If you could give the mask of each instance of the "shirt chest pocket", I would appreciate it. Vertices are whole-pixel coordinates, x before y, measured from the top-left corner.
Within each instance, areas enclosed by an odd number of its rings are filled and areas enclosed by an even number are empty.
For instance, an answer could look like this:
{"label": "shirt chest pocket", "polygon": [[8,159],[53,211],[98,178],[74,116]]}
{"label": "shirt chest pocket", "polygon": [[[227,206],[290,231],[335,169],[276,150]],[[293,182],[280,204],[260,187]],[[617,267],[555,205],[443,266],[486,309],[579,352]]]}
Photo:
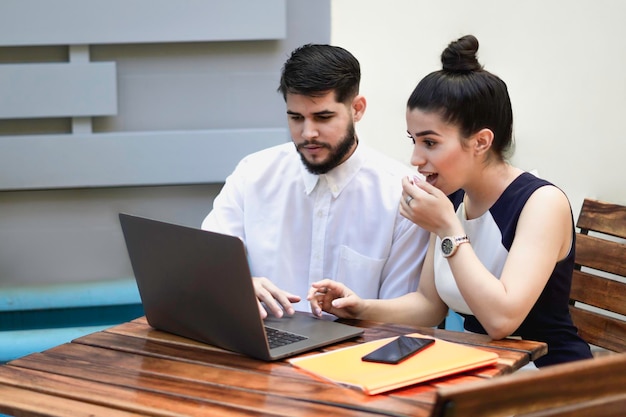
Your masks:
{"label": "shirt chest pocket", "polygon": [[381,280],[381,275],[386,259],[378,259],[365,256],[357,252],[346,246],[341,246],[339,254],[339,258],[335,280],[339,281],[347,286],[363,298],[378,298],[379,288]]}

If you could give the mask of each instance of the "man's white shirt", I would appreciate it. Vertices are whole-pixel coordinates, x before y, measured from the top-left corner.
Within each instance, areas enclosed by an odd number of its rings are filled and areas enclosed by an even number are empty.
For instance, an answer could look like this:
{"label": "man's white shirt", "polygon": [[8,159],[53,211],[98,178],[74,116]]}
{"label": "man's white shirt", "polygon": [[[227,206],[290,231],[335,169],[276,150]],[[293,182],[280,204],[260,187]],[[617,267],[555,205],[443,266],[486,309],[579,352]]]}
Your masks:
{"label": "man's white shirt", "polygon": [[300,296],[304,299],[312,282],[325,278],[333,279],[345,284],[363,298],[392,298],[416,290],[428,242],[428,233],[400,215],[401,177],[416,174],[410,168],[360,143],[350,159],[326,174],[314,175],[306,170],[293,143],[289,142],[251,154],[243,159],[227,179],[223,188],[214,201],[213,209],[201,224],[203,229],[240,237],[245,243],[252,275],[269,279],[281,289]]}

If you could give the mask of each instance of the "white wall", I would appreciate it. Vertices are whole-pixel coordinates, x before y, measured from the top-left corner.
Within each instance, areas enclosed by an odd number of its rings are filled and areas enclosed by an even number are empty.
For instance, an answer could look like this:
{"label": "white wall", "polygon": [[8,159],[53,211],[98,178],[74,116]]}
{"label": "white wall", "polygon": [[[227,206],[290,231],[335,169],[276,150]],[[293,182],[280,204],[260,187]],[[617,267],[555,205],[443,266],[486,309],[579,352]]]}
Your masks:
{"label": "white wall", "polygon": [[361,61],[363,77],[361,92],[368,98],[368,111],[356,128],[362,140],[404,162],[408,162],[412,146],[407,136],[404,116],[406,100],[417,82],[428,73],[441,68],[440,55],[449,42],[466,34],[474,34],[480,42],[479,59],[486,69],[500,76],[508,85],[514,112],[514,133],[518,145],[512,162],[525,170],[537,169],[540,175],[564,189],[570,198],[576,217],[585,196],[626,204],[626,185],[624,163],[626,156],[626,134],[623,121],[626,117],[626,2],[619,0],[472,0],[425,1],[421,0],[332,0],[331,42],[349,49]]}

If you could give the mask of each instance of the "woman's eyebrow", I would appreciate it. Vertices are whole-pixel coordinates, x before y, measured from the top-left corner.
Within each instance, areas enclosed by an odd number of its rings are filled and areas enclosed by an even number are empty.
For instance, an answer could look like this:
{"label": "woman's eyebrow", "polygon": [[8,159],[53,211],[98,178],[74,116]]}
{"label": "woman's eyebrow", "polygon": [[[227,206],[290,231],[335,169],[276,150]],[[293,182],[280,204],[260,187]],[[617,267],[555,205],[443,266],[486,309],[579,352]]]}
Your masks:
{"label": "woman's eyebrow", "polygon": [[[424,136],[428,135],[441,136],[440,134],[432,130],[423,130],[425,131],[417,132],[413,135],[416,137]],[[411,132],[407,131],[408,134],[411,135]]]}

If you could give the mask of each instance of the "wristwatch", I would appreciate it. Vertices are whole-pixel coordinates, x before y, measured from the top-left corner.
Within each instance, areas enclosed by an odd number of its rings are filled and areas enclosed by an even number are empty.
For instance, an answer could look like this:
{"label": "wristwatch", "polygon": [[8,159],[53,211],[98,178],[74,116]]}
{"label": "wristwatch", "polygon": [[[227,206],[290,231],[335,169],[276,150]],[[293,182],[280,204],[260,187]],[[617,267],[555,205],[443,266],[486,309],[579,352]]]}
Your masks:
{"label": "wristwatch", "polygon": [[444,257],[447,258],[452,256],[457,252],[458,246],[464,243],[469,243],[470,241],[469,237],[466,235],[463,236],[445,237],[441,240],[441,249]]}

